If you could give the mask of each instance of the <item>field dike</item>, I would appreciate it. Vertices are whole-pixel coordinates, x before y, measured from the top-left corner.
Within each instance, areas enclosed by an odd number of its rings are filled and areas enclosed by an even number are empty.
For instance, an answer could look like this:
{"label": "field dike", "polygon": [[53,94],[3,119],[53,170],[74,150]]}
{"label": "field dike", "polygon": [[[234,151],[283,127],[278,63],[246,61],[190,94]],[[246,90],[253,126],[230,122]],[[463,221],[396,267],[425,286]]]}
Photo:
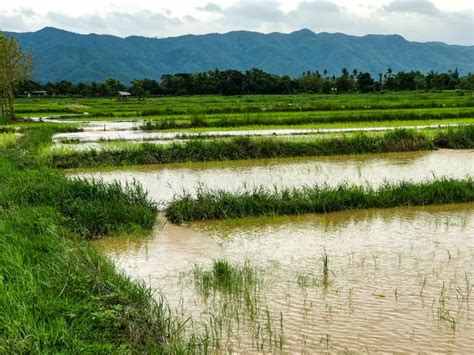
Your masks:
{"label": "field dike", "polygon": [[261,188],[233,193],[231,192],[202,190],[198,191],[196,196],[184,195],[172,201],[165,209],[166,217],[174,223],[202,220],[240,218],[249,216],[288,215],[295,215],[307,213],[324,213],[345,210],[368,208],[384,208],[400,206],[419,206],[437,204],[474,202],[474,182],[473,178],[459,179],[444,179],[418,183],[404,182],[383,185],[378,188],[373,188],[369,186],[353,186],[345,184],[335,187],[321,186],[276,190]]}
{"label": "field dike", "polygon": [[139,129],[153,131],[153,130],[176,129],[205,128],[222,128],[252,126],[263,126],[274,125],[289,126],[322,123],[372,122],[393,121],[419,121],[436,119],[441,120],[445,120],[461,118],[474,118],[474,110],[470,109],[441,109],[438,111],[418,111],[414,110],[400,111],[388,111],[336,113],[330,113],[315,115],[314,113],[310,115],[274,117],[274,114],[240,115],[225,117],[208,118],[204,115],[198,115],[196,114],[185,120],[183,118],[173,119],[151,120],[145,122]]}
{"label": "field dike", "polygon": [[115,266],[86,241],[106,235],[126,234],[138,236],[150,232],[156,220],[157,208],[138,185],[121,186],[101,182],[67,178],[44,167],[36,158],[37,151],[44,145],[49,144],[53,130],[39,128],[29,131],[15,143],[5,144],[0,152],[0,253],[0,353],[161,353],[165,351],[184,351],[185,346],[176,335],[180,326],[172,319],[166,306],[143,285],[131,282],[129,278],[117,272]]}
{"label": "field dike", "polygon": [[167,145],[161,145],[148,143],[138,144],[118,148],[102,149],[90,149],[82,151],[52,151],[45,156],[46,164],[54,168],[72,168],[156,164],[193,161],[212,161],[235,160],[287,157],[321,156],[351,154],[356,154],[429,150],[441,148],[464,149],[474,149],[474,125],[452,128],[435,133],[404,129],[395,130],[379,135],[362,133],[338,138],[322,138],[299,140],[293,139],[255,138],[241,137],[223,140],[206,140],[200,139],[190,140],[183,143],[174,143]]}

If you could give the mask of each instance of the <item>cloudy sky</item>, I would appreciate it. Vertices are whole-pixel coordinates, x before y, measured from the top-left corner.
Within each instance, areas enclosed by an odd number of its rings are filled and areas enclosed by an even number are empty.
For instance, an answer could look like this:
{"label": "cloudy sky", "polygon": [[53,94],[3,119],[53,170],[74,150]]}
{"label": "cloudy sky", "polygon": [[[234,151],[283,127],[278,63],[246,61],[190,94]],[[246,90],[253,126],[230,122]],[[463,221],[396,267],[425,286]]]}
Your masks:
{"label": "cloudy sky", "polygon": [[6,31],[35,31],[48,25],[80,33],[90,33],[111,34],[120,36],[139,35],[154,37],[166,37],[192,33],[197,34],[216,32],[222,33],[234,30],[248,30],[264,32],[289,32],[303,28],[308,28],[316,32],[342,32],[355,35],[362,35],[370,33],[385,34],[399,33],[409,40],[420,41],[441,41],[453,44],[474,45],[474,0],[350,0],[302,1],[294,0],[266,1],[216,0],[174,0],[170,1],[142,0],[83,0],[77,1],[53,0],[1,0],[0,5],[0,29]]}

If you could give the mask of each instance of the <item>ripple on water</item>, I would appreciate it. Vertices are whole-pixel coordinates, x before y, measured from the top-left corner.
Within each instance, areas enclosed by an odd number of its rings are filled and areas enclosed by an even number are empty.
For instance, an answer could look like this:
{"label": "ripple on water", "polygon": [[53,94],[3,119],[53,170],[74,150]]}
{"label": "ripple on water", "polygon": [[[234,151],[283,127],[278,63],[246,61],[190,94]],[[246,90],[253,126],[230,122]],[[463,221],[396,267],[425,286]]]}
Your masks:
{"label": "ripple on water", "polygon": [[462,178],[474,175],[474,150],[441,150],[440,151],[395,153],[346,156],[321,157],[298,159],[283,159],[210,163],[176,164],[143,167],[130,170],[92,172],[75,174],[84,177],[102,178],[106,181],[118,180],[124,183],[136,180],[146,188],[154,200],[165,204],[184,191],[194,194],[199,187],[204,187],[234,191],[244,188],[250,189],[261,186],[272,188],[299,187],[303,185],[326,184],[333,186],[345,183],[379,185],[385,182],[396,182],[400,180],[419,181],[441,177]]}
{"label": "ripple on water", "polygon": [[[211,303],[206,305],[195,291],[190,272],[195,264],[207,267],[216,259],[221,258],[241,263],[247,260],[262,272],[265,286],[260,290],[258,306],[261,311],[255,322],[265,327],[267,306],[273,321],[274,335],[279,333],[280,311],[283,316],[284,351],[341,350],[393,352],[451,352],[468,353],[474,346],[473,295],[467,300],[467,289],[474,280],[474,204],[460,204],[438,206],[355,211],[291,217],[263,218],[195,223],[182,227],[166,224],[149,239],[136,241],[109,238],[96,242],[114,261],[130,275],[146,280],[154,287],[162,291],[173,307],[184,307],[185,312],[205,321],[209,310],[216,312]],[[239,330],[231,336],[233,349],[241,351],[255,351],[256,343],[251,329],[240,324]],[[329,272],[325,283],[322,262],[324,252],[329,258]]]}

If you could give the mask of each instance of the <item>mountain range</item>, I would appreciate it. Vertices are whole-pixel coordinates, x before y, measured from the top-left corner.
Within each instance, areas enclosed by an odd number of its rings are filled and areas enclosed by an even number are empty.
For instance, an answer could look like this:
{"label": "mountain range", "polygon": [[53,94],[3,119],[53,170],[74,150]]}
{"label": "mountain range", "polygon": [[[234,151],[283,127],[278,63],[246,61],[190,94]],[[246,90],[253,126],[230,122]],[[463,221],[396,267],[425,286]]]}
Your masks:
{"label": "mountain range", "polygon": [[399,35],[368,35],[360,37],[337,33],[316,33],[305,29],[287,34],[281,33],[262,34],[257,32],[237,31],[222,34],[190,35],[168,38],[152,38],[133,36],[124,38],[108,35],[87,34],[83,35],[49,27],[38,31],[21,33],[7,32],[6,34],[17,39],[23,49],[31,52],[34,64],[34,79],[41,82],[66,80],[76,82],[102,81],[111,76],[125,83],[142,78],[160,79],[161,75],[182,72],[190,73],[218,69],[230,69],[245,70],[255,67],[274,74],[298,76],[307,71],[326,70],[330,74],[339,74],[343,67],[369,72],[375,76],[391,67],[394,72],[417,70],[424,72],[453,70],[457,68],[461,74],[474,71],[474,46],[449,45],[438,42],[421,43],[408,41]]}

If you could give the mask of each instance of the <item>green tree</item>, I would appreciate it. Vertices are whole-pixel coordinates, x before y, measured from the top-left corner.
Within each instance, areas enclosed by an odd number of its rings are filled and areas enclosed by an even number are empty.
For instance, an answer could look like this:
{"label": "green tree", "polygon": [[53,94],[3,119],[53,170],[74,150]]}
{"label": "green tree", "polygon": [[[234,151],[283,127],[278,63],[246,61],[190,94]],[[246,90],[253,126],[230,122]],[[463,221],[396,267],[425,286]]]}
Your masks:
{"label": "green tree", "polygon": [[361,72],[357,74],[357,88],[359,92],[364,93],[374,91],[374,81],[370,74],[371,73],[367,73]]}
{"label": "green tree", "polygon": [[15,39],[7,37],[0,31],[0,117],[4,117],[10,120],[15,119],[14,108],[14,94],[17,88],[24,82],[30,78],[31,59],[30,56],[23,52]]}

